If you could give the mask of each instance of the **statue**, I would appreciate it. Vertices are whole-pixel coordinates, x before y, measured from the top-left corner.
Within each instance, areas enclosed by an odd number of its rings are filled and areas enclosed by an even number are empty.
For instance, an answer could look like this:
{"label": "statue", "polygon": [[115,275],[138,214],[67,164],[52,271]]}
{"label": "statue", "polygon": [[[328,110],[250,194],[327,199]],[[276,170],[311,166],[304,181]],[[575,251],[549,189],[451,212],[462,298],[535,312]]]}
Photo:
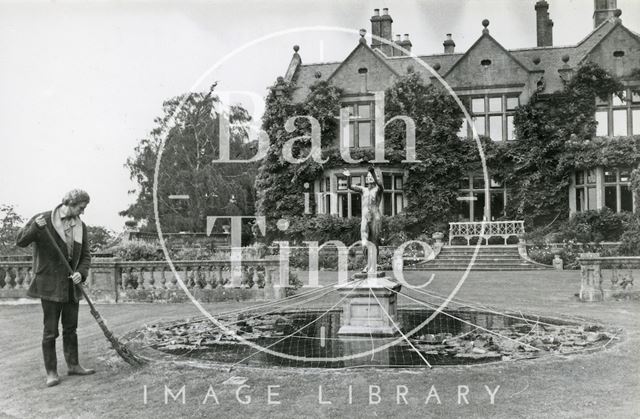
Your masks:
{"label": "statue", "polygon": [[373,166],[370,166],[365,179],[365,186],[351,185],[351,175],[349,170],[344,170],[343,174],[347,179],[347,187],[352,190],[361,194],[361,212],[362,216],[360,233],[363,244],[368,241],[374,244],[375,248],[375,258],[371,260],[368,256],[368,251],[366,245],[364,248],[364,254],[367,259],[367,265],[362,272],[375,272],[377,269],[378,249],[382,218],[380,207],[384,189],[382,182],[378,177]]}

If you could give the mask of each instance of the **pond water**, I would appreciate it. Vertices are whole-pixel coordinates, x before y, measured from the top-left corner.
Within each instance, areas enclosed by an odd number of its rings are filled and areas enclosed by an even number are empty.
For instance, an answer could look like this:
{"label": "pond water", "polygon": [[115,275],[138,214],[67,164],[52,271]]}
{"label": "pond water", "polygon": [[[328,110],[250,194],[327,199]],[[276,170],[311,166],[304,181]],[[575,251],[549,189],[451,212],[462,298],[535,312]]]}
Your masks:
{"label": "pond water", "polygon": [[[428,323],[406,339],[400,336],[389,338],[338,335],[341,311],[291,311],[223,319],[237,334],[245,339],[279,354],[272,354],[259,350],[226,335],[207,320],[194,321],[177,325],[150,325],[145,332],[146,343],[155,349],[168,353],[215,363],[261,366],[277,366],[315,368],[337,368],[367,366],[392,367],[425,367],[427,362],[431,365],[453,365],[483,363],[502,360],[537,357],[553,353],[574,353],[597,347],[603,347],[615,338],[615,332],[596,325],[585,325],[534,316],[466,310],[446,311],[439,313]],[[415,309],[400,309],[397,314],[402,333],[409,333],[433,314],[433,310]]]}

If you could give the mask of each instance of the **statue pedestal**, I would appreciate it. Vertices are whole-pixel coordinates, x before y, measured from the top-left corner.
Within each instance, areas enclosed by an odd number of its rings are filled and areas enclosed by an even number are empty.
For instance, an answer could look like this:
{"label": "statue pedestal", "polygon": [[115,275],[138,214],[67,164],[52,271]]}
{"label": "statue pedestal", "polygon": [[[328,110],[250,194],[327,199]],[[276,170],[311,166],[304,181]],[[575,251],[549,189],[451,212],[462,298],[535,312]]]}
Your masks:
{"label": "statue pedestal", "polygon": [[341,327],[338,332],[339,335],[366,336],[393,336],[399,334],[400,325],[397,319],[397,294],[402,286],[385,275],[384,272],[376,272],[375,277],[370,277],[365,273],[358,273],[353,276],[353,281],[335,286],[336,290],[342,295],[346,297],[343,307],[343,313],[341,317]]}

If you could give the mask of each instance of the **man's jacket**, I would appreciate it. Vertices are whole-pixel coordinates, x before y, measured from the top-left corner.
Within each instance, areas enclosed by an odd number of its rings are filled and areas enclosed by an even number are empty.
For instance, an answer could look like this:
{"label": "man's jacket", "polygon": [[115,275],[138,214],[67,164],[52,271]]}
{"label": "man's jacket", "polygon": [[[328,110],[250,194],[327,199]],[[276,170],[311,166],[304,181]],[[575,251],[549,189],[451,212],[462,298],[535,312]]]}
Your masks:
{"label": "man's jacket", "polygon": [[[54,228],[52,217],[52,210],[35,215],[19,232],[17,238],[17,246],[26,247],[33,242],[33,270],[35,277],[31,283],[27,293],[28,296],[58,302],[69,302],[70,294],[75,303],[82,297],[81,292],[69,277],[68,271],[50,240],[47,236],[44,228],[49,230],[58,247],[62,252],[67,260],[69,260],[67,246],[64,240]],[[74,271],[81,273],[83,283],[88,275],[91,259],[86,225],[82,222],[82,243],[74,242],[73,253],[70,264]],[[39,228],[35,220],[40,214],[47,221],[47,225],[43,228]]]}

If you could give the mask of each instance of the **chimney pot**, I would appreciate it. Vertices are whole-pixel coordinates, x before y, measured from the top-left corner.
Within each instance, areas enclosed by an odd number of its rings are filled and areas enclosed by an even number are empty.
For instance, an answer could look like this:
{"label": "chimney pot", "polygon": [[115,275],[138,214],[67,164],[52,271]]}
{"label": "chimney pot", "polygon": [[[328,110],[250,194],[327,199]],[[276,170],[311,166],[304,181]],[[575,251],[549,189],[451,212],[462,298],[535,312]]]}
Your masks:
{"label": "chimney pot", "polygon": [[390,9],[386,8],[383,8],[383,15],[388,15],[388,10]]}
{"label": "chimney pot", "polygon": [[409,41],[409,34],[404,34],[404,39],[405,41]]}
{"label": "chimney pot", "polygon": [[401,40],[401,36],[400,34],[396,34],[396,42],[402,41]]}
{"label": "chimney pot", "polygon": [[380,14],[380,9],[376,8],[375,10],[374,8],[374,16],[379,16]]}
{"label": "chimney pot", "polygon": [[452,34],[448,33],[444,42],[443,41],[444,51],[445,54],[449,54],[454,53],[455,49],[455,43],[452,38]]}

